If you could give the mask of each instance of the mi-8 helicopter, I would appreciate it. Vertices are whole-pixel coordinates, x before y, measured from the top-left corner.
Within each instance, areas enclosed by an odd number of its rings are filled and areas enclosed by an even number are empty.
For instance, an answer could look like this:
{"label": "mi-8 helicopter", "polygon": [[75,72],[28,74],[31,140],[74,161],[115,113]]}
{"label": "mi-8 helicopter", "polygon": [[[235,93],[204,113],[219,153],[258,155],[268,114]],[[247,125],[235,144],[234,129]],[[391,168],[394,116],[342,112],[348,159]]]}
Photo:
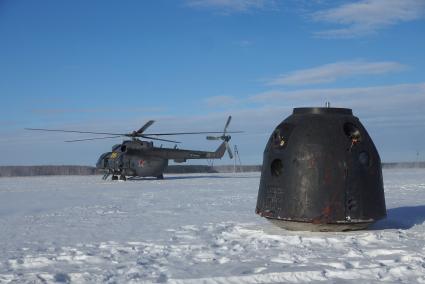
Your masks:
{"label": "mi-8 helicopter", "polygon": [[[226,151],[232,160],[233,155],[228,143],[232,137],[228,133],[241,133],[241,131],[228,132],[227,129],[231,120],[231,116],[229,116],[225,125],[223,132],[188,132],[166,133],[153,133],[147,134],[143,133],[154,123],[154,120],[150,120],[138,130],[130,133],[113,133],[50,129],[30,128],[25,128],[28,130],[90,134],[101,135],[111,135],[106,137],[101,137],[64,141],[67,142],[76,142],[92,140],[125,137],[131,138],[131,140],[124,140],[121,144],[117,144],[112,147],[112,151],[104,153],[100,156],[96,164],[97,168],[104,172],[103,179],[106,180],[110,175],[112,180],[125,180],[129,177],[155,177],[162,180],[164,171],[168,165],[169,160],[173,160],[177,163],[181,163],[185,162],[189,159],[221,159]],[[169,148],[155,147],[152,141],[142,140],[138,138],[144,138],[148,140],[152,140],[176,143],[181,143],[176,141],[159,138],[156,136],[189,135],[194,134],[222,134],[219,136],[207,136],[207,140],[222,140],[222,142],[215,152],[191,150],[177,149],[177,147]]]}

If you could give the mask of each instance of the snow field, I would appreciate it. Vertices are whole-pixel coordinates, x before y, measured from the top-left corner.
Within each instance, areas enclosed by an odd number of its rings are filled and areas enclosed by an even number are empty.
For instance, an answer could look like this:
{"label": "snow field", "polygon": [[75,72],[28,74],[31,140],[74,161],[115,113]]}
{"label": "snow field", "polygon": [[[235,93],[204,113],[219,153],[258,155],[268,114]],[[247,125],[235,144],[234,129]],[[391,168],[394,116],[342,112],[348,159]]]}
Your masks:
{"label": "snow field", "polygon": [[101,181],[99,177],[92,176],[13,178],[0,178],[0,283],[232,283],[303,283],[307,282],[362,283],[394,282],[407,283],[425,283],[425,169],[403,170],[384,170],[388,218],[375,224],[370,230],[344,233],[290,232],[276,227],[254,213],[260,173],[185,175],[172,175],[162,181],[150,180],[121,182]]}

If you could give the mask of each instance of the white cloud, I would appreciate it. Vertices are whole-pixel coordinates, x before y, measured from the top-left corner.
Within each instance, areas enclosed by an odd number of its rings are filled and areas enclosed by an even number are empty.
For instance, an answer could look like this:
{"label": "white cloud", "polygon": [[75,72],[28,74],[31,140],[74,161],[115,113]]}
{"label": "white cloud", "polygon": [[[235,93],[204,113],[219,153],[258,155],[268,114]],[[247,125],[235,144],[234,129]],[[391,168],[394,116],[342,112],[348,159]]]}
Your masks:
{"label": "white cloud", "polygon": [[[91,120],[80,125],[49,120],[52,124],[24,125],[30,127],[38,127],[118,132],[125,132],[137,129],[149,119],[155,119],[156,123],[148,130],[152,132],[211,131],[221,131],[229,114],[233,117],[229,130],[242,130],[246,133],[232,135],[231,145],[237,144],[243,164],[259,164],[262,160],[262,153],[267,141],[275,126],[291,114],[294,107],[313,106],[323,106],[326,100],[331,101],[331,106],[352,108],[354,113],[367,128],[380,151],[383,161],[397,161],[409,158],[408,154],[418,150],[425,151],[423,146],[425,123],[423,111],[425,104],[425,82],[410,84],[403,84],[356,88],[337,88],[307,89],[292,91],[273,90],[244,99],[237,99],[237,103],[231,109],[207,110],[201,114],[189,110],[176,115],[168,114],[158,114],[154,116],[142,112],[128,117],[111,117],[106,115],[103,119]],[[64,164],[93,164],[101,153],[108,151],[113,143],[119,143],[122,139],[110,140],[100,140],[77,143],[62,143],[63,140],[78,139],[80,136],[71,134],[51,133],[37,135],[31,132],[25,132],[20,126],[0,134],[0,146],[8,150],[0,164],[14,164],[37,163],[43,164],[53,161]],[[178,146],[184,149],[215,150],[220,142],[206,140],[204,135],[175,136],[176,141],[184,142]],[[216,161],[215,164],[230,164],[234,162],[225,157],[220,161]],[[37,160],[30,159],[35,153],[49,153]],[[217,103],[224,103],[233,97],[214,98]],[[55,156],[48,151],[53,146],[62,156]],[[157,142],[156,146],[172,147],[172,144]],[[24,158],[18,159],[12,153],[20,152]],[[207,164],[206,160],[192,162],[198,164]],[[81,138],[89,138],[82,134]]]}
{"label": "white cloud", "polygon": [[275,6],[275,0],[186,0],[186,4],[191,7],[200,8],[204,8],[216,10],[226,13],[241,12],[245,12],[251,10],[257,9],[261,9],[274,8]]}
{"label": "white cloud", "polygon": [[367,62],[358,60],[356,61],[346,61],[327,64],[312,68],[299,70],[278,76],[278,77],[268,81],[268,85],[301,85],[333,82],[340,78],[363,75],[374,75],[383,74],[391,72],[399,71],[405,68],[405,66],[396,62]]}
{"label": "white cloud", "polygon": [[[423,107],[425,104],[425,82],[420,83],[391,85],[382,86],[351,88],[336,88],[314,89],[308,89],[293,91],[280,91],[278,90],[266,92],[250,97],[250,100],[262,104],[271,104],[275,105],[280,104],[284,106],[290,105],[295,106],[324,106],[326,101],[331,101],[331,106],[340,107],[346,107],[355,109],[363,115],[368,117],[393,116],[400,113],[406,117],[416,116],[423,113]],[[417,123],[424,124],[424,120],[418,120]]]}
{"label": "white cloud", "polygon": [[391,85],[367,87],[349,88],[334,88],[312,89],[305,89],[293,91],[281,91],[277,90],[261,93],[250,97],[250,100],[257,102],[265,102],[274,99],[308,100],[326,97],[329,98],[342,99],[346,99],[350,97],[355,97],[360,98],[360,96],[365,96],[370,99],[374,97],[384,98],[388,99],[395,96],[400,97],[419,97],[425,100],[425,82],[420,83]]}
{"label": "white cloud", "polygon": [[345,4],[335,8],[316,12],[312,16],[313,20],[343,26],[339,28],[321,31],[316,33],[316,36],[328,38],[349,38],[362,36],[374,33],[383,28],[402,22],[412,21],[420,18],[425,15],[425,0],[365,0],[358,2]]}
{"label": "white cloud", "polygon": [[163,112],[167,110],[166,108],[162,107],[157,107],[135,108],[115,107],[113,108],[35,108],[31,110],[32,113],[42,115],[52,115],[75,114],[80,114],[85,113],[90,114],[101,113],[99,114],[108,113],[127,113],[131,112],[140,113],[145,113],[147,112],[152,113]]}
{"label": "white cloud", "polygon": [[243,48],[252,46],[254,43],[252,41],[248,40],[238,40],[240,41],[235,41],[234,44],[240,47],[244,47]]}
{"label": "white cloud", "polygon": [[[156,123],[149,130],[155,132],[204,131],[221,131],[229,114],[233,117],[229,130],[242,130],[246,133],[232,135],[231,145],[237,144],[243,164],[259,164],[262,160],[262,153],[267,141],[275,126],[291,114],[294,107],[313,106],[323,106],[326,100],[330,100],[331,106],[352,108],[354,113],[368,129],[381,153],[382,161],[401,161],[418,149],[422,151],[425,125],[425,116],[422,109],[425,104],[425,82],[420,83],[358,88],[312,89],[293,91],[275,90],[256,95],[246,99],[229,110],[221,110],[217,112],[207,111],[202,114],[159,115],[151,116],[142,113],[138,115],[119,119],[105,116],[104,120],[80,125],[67,124],[53,126],[59,128],[119,132],[136,129],[149,119],[155,119]],[[109,151],[112,144],[120,142],[121,139],[79,143],[60,143],[64,140],[79,139],[78,135],[49,133],[37,135],[18,129],[14,132],[9,131],[0,133],[0,146],[9,150],[0,164],[46,163],[56,159],[56,163],[69,164],[93,164],[101,153]],[[173,138],[183,142],[178,148],[214,151],[220,142],[206,140],[204,135],[188,135]],[[37,160],[28,160],[34,152],[50,153],[49,148],[53,146],[63,154],[58,158],[48,154]],[[216,161],[215,164],[230,164],[234,162],[225,157],[220,161]],[[16,155],[8,154],[19,151],[25,159],[16,160]],[[171,143],[160,143],[156,146],[173,147]],[[198,164],[207,164],[206,160],[192,162]],[[54,127],[49,125],[41,125],[47,127]]]}
{"label": "white cloud", "polygon": [[207,98],[203,101],[210,107],[220,107],[224,108],[235,104],[239,101],[237,99],[231,96],[215,96]]}

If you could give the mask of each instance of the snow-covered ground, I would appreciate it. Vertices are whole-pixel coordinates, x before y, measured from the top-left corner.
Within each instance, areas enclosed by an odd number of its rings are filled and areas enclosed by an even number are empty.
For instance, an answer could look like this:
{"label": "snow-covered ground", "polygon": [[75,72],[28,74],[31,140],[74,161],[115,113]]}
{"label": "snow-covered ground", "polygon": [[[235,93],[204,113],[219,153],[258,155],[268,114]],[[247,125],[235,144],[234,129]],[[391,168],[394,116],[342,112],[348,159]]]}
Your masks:
{"label": "snow-covered ground", "polygon": [[103,181],[97,176],[0,178],[0,283],[68,283],[146,283],[157,282],[180,283],[277,283],[294,282],[303,283],[307,281],[342,283],[350,282],[367,283],[384,281],[425,284],[425,169],[397,169],[384,171],[388,218],[374,225],[370,230],[344,233],[292,232],[275,227],[264,219],[254,214],[260,173],[224,174],[169,175],[163,181],[150,180],[119,182]]}

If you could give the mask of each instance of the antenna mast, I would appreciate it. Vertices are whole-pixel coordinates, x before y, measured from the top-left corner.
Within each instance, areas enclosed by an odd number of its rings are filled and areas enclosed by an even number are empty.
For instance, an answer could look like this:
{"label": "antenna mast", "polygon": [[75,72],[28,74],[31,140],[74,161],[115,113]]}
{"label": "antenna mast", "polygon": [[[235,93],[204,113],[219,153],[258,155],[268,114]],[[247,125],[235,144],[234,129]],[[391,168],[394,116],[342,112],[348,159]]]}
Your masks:
{"label": "antenna mast", "polygon": [[234,145],[234,168],[233,172],[235,173],[237,172],[236,168],[238,163],[239,171],[240,172],[242,172],[242,164],[240,158],[239,152],[237,146],[238,145]]}

